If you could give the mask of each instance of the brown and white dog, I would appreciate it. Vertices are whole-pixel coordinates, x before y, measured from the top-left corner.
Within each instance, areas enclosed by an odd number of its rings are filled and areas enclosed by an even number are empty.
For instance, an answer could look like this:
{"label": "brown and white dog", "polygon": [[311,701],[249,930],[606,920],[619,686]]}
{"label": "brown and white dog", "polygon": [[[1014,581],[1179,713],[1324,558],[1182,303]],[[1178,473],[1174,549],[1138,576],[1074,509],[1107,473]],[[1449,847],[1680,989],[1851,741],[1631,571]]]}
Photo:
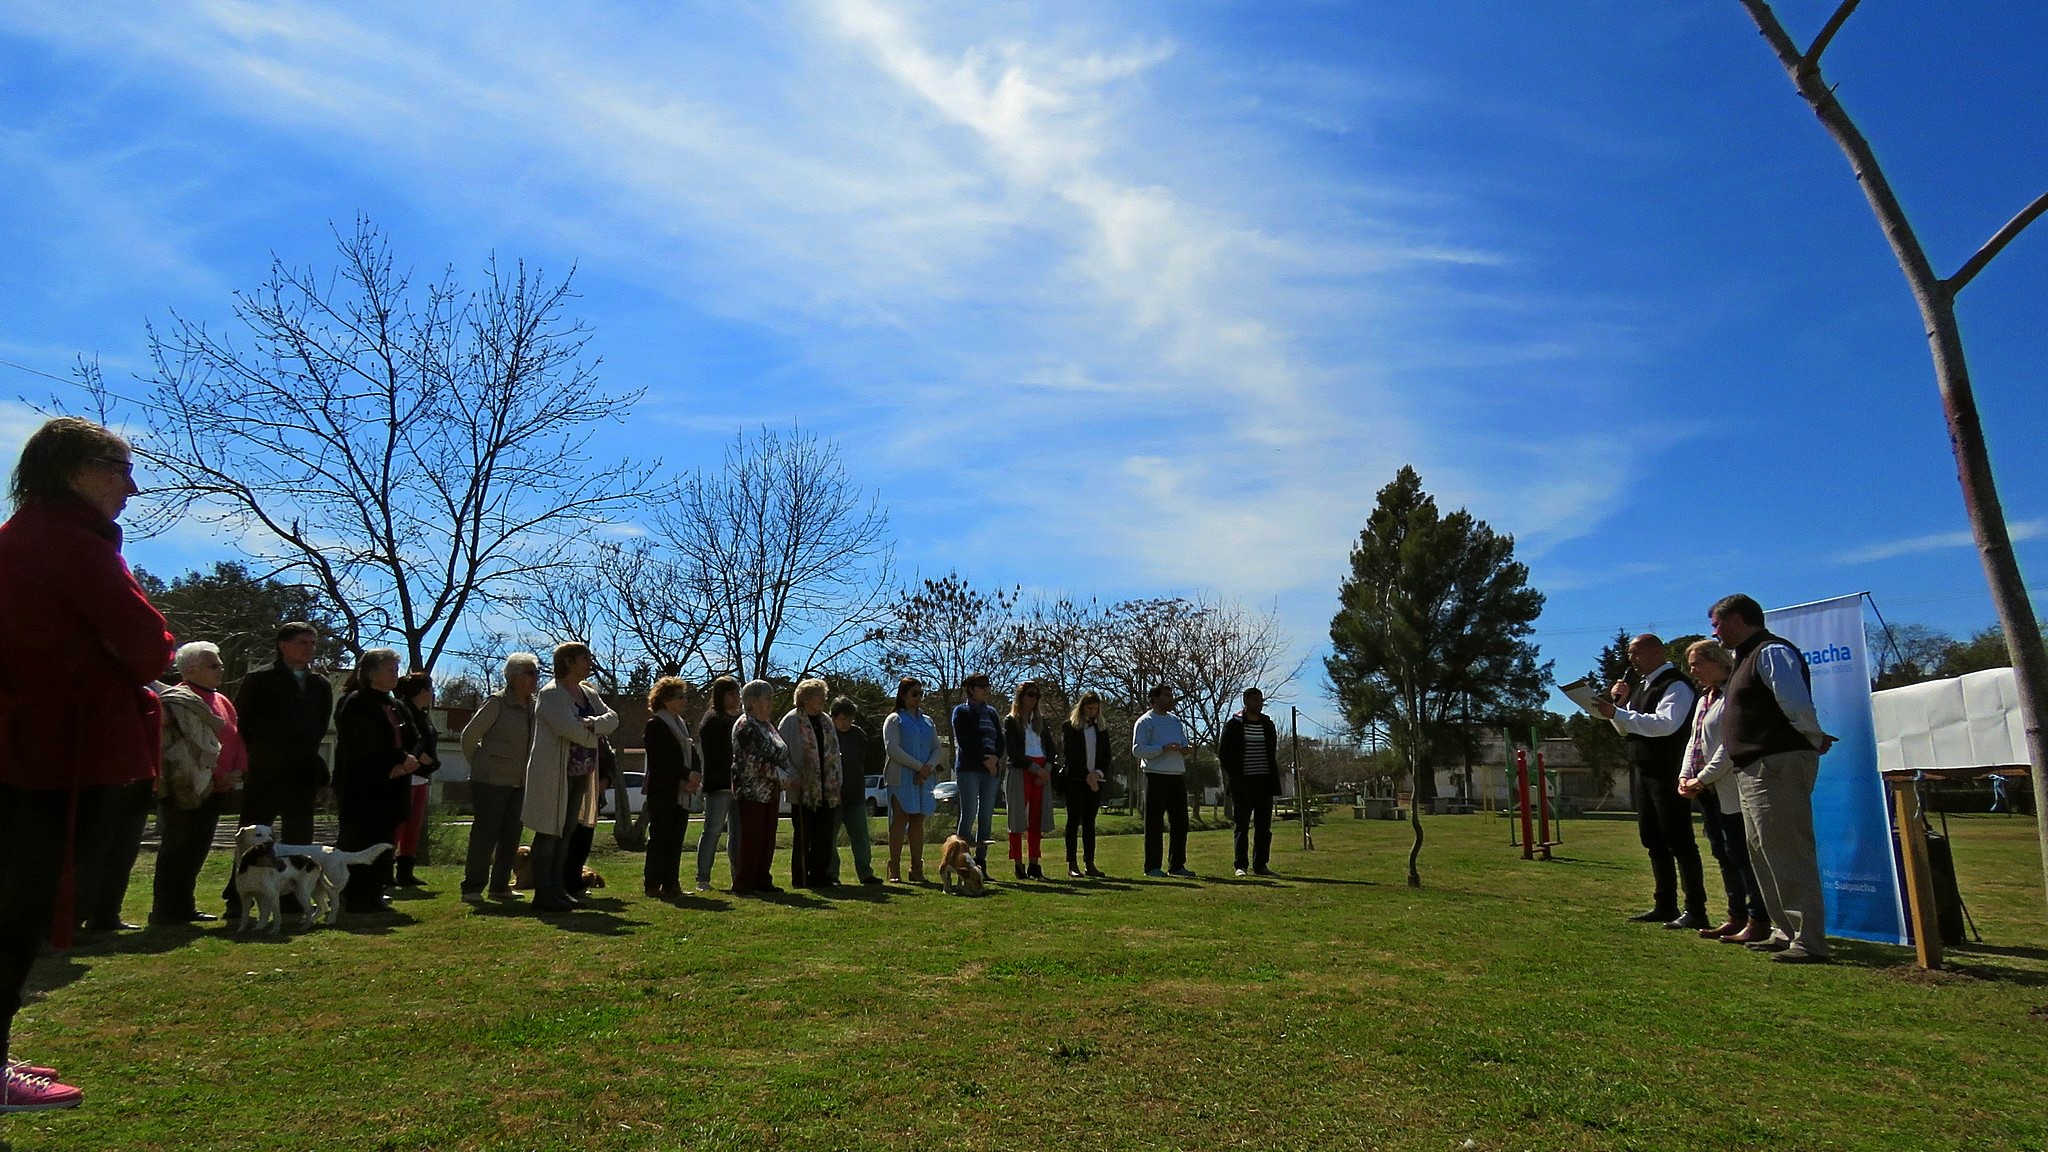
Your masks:
{"label": "brown and white dog", "polygon": [[951,835],[943,843],[939,871],[944,892],[977,897],[985,894],[985,875],[974,859],[973,843],[957,835]]}
{"label": "brown and white dog", "polygon": [[[331,926],[336,922],[343,892],[348,884],[350,866],[371,863],[393,848],[390,843],[380,843],[365,849],[345,852],[328,845],[276,845],[272,829],[266,825],[248,825],[237,830],[237,861],[245,859],[252,850],[268,846],[279,860],[300,856],[310,858],[318,868],[321,882],[317,892],[323,903],[322,922]],[[308,901],[304,906],[311,909],[314,905]]]}
{"label": "brown and white dog", "polygon": [[[534,888],[529,845],[520,845],[516,850],[512,873],[512,888],[519,890],[530,890]],[[582,870],[581,877],[584,889],[600,889],[608,886],[600,873],[586,865]]]}
{"label": "brown and white dog", "polygon": [[298,900],[303,911],[299,930],[310,928],[314,922],[327,886],[319,865],[312,857],[305,855],[279,856],[274,845],[266,843],[252,847],[237,858],[234,881],[235,889],[243,908],[241,930],[266,929],[274,935],[282,928],[281,897],[290,894]]}

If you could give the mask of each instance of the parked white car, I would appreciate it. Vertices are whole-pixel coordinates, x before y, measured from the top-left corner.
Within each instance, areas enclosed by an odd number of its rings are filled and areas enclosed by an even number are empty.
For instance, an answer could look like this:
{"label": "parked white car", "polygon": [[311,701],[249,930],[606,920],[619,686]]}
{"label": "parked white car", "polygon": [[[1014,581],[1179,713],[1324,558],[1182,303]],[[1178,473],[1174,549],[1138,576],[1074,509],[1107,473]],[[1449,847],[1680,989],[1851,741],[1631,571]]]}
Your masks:
{"label": "parked white car", "polygon": [[868,809],[871,816],[878,817],[888,813],[889,799],[882,775],[867,775],[865,779],[865,793]]}
{"label": "parked white car", "polygon": [[[644,773],[632,771],[628,771],[622,774],[630,813],[634,815],[642,814],[644,806]],[[614,807],[613,800],[614,790],[608,786],[600,796],[598,810],[600,817],[609,818],[613,817]]]}

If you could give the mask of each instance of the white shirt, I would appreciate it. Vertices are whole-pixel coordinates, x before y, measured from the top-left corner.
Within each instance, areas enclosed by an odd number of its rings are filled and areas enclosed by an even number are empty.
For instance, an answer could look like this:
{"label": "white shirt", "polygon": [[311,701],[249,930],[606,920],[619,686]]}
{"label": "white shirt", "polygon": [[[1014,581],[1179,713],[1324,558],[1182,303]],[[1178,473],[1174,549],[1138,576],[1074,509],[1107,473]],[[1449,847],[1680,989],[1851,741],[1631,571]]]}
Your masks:
{"label": "white shirt", "polygon": [[[1681,677],[1668,685],[1654,713],[1635,712],[1618,706],[1611,722],[1619,732],[1651,738],[1667,736],[1677,733],[1691,715],[1695,694],[1690,684]],[[1667,670],[1676,668],[1668,661],[1643,678],[1643,684],[1648,685]]]}
{"label": "white shirt", "polygon": [[1094,773],[1097,754],[1097,729],[1092,723],[1083,728],[1086,754],[1086,768],[1088,772]]}
{"label": "white shirt", "polygon": [[1044,748],[1038,731],[1035,722],[1026,724],[1024,731],[1024,749],[1027,759],[1041,759],[1045,758]]}

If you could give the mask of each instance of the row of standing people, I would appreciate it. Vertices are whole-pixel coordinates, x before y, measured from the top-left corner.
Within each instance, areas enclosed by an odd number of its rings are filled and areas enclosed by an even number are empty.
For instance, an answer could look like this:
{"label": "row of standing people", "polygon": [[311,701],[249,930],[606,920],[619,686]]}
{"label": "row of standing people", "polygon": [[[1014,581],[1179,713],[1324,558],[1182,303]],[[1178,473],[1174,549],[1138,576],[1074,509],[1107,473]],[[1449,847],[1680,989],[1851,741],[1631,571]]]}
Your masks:
{"label": "row of standing people", "polygon": [[[681,895],[684,833],[691,810],[701,813],[694,888],[708,891],[722,842],[736,893],[778,892],[771,873],[781,802],[788,798],[792,836],[788,878],[796,887],[830,887],[843,882],[837,839],[844,829],[858,883],[924,882],[925,821],[937,811],[935,786],[947,759],[935,725],[923,712],[924,684],[908,677],[900,682],[877,749],[848,698],[827,703],[828,684],[808,678],[794,688],[791,708],[776,720],[777,691],[766,681],[714,680],[702,719],[690,723],[694,689],[680,678],[665,677],[650,690],[644,731],[647,848],[642,887],[651,896]],[[589,653],[581,644],[566,644],[555,651],[555,682],[536,692],[537,661],[524,653],[508,658],[504,689],[486,701],[462,734],[476,808],[461,893],[466,900],[518,898],[509,883],[522,826],[534,830],[535,906],[547,911],[574,908],[580,860],[561,865],[559,849],[596,823],[595,753],[618,725],[617,715],[587,683]],[[964,701],[949,714],[959,805],[956,833],[975,844],[984,871],[997,794],[1006,787],[1009,853],[1017,879],[1042,878],[1043,841],[1053,832],[1051,793],[1058,789],[1068,812],[1065,835],[1068,877],[1103,876],[1095,858],[1096,818],[1115,752],[1097,693],[1083,692],[1055,738],[1033,681],[1018,685],[1006,716],[995,713],[989,678],[977,674],[962,682]],[[1186,864],[1185,728],[1174,714],[1172,689],[1160,687],[1134,728],[1133,747],[1146,776],[1146,874],[1192,876]],[[1219,751],[1237,802],[1236,871],[1270,875],[1272,798],[1278,794],[1276,735],[1259,690],[1250,689],[1242,712],[1226,725]],[[875,875],[863,777],[879,751],[889,811],[887,878]]]}
{"label": "row of standing people", "polygon": [[[1811,800],[1821,757],[1835,741],[1820,726],[1811,693],[1811,673],[1798,647],[1768,631],[1764,611],[1753,598],[1737,593],[1715,603],[1708,613],[1715,637],[1690,644],[1683,673],[1669,660],[1660,637],[1640,634],[1627,647],[1630,671],[1596,707],[1622,734],[1637,781],[1639,836],[1653,866],[1653,907],[1631,919],[1696,932],[1702,939],[1741,944],[1786,963],[1826,962],[1825,899],[1813,829]],[[1727,909],[1724,921],[1712,924],[1692,819],[1697,803],[1710,849],[1720,868]]]}

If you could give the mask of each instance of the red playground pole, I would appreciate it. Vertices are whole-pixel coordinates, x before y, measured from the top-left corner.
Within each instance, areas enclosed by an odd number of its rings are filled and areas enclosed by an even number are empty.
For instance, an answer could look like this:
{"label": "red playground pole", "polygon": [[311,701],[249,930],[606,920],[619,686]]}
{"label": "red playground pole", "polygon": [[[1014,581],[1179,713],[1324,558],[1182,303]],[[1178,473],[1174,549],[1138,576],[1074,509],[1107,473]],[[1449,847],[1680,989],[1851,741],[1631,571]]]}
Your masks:
{"label": "red playground pole", "polygon": [[1533,859],[1534,841],[1530,808],[1528,758],[1527,750],[1518,748],[1515,754],[1519,799],[1519,808],[1522,831],[1522,859]]}
{"label": "red playground pole", "polygon": [[1548,794],[1547,779],[1544,772],[1543,756],[1539,749],[1536,753],[1536,771],[1541,858],[1548,861],[1551,857],[1550,849],[1552,844],[1550,829],[1550,815],[1548,809]]}

